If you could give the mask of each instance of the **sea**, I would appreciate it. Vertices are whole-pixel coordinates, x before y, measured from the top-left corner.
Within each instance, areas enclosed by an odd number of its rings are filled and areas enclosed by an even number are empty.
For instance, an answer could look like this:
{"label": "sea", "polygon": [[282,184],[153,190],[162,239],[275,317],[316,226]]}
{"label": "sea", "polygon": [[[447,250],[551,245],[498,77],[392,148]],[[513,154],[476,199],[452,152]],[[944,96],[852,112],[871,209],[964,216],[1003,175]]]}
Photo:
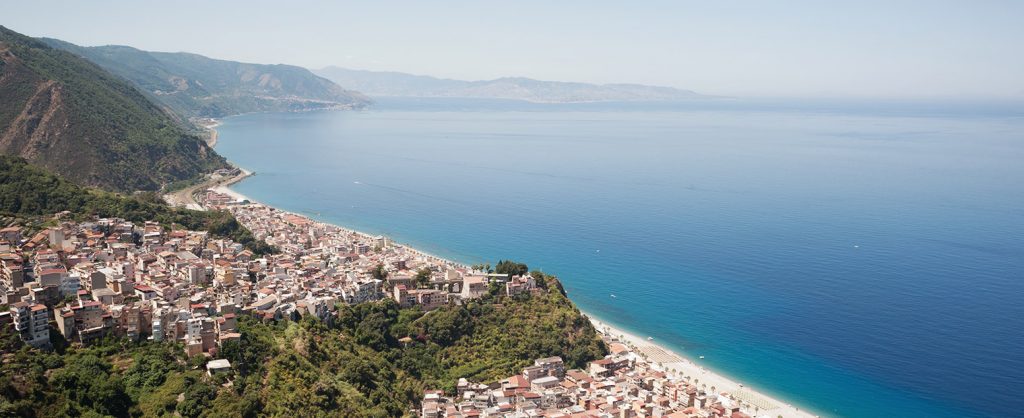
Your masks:
{"label": "sea", "polygon": [[389,237],[436,255],[471,264],[512,259],[561,278],[571,298],[584,312],[667,346],[707,367],[823,416],[864,417],[1007,417],[1024,415],[1024,104],[1020,102],[946,102],[713,99],[679,103],[542,104],[497,100],[387,98],[366,110],[251,114],[227,118],[220,127],[217,151],[256,175],[232,187],[255,200],[342,226]]}

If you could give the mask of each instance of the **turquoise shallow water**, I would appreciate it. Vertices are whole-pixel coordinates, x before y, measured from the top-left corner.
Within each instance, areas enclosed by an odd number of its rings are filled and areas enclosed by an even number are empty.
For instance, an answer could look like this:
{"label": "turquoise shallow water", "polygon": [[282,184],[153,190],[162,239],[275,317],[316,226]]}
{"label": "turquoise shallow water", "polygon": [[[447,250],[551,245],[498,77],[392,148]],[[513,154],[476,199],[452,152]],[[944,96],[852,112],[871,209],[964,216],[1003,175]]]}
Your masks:
{"label": "turquoise shallow water", "polygon": [[493,101],[393,99],[367,111],[248,115],[230,118],[220,128],[218,152],[258,174],[234,187],[256,200],[349,227],[390,236],[436,254],[469,263],[512,258],[561,277],[575,303],[603,319],[659,341],[752,386],[830,416],[1019,416],[1024,404],[1024,153],[1024,107],[999,104],[762,103],[729,101],[683,105],[618,104],[540,105]]}

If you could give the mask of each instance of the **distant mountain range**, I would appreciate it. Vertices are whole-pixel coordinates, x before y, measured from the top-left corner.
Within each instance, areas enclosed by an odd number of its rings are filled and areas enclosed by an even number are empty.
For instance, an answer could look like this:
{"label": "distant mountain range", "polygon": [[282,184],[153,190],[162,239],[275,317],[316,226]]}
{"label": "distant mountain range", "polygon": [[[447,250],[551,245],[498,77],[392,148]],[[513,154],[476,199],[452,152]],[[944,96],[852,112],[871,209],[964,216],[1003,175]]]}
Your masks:
{"label": "distant mountain range", "polygon": [[59,40],[42,38],[44,42],[55,48],[62,49],[83,57],[115,74],[128,80],[177,113],[186,117],[221,117],[244,113],[263,111],[286,111],[337,108],[346,109],[364,107],[370,103],[369,99],[360,93],[344,89],[331,81],[315,75],[305,68],[287,65],[261,65],[213,59],[190,53],[170,53],[145,51],[126,46],[83,47]]}
{"label": "distant mountain range", "polygon": [[446,79],[396,72],[384,72],[346,69],[334,66],[312,71],[336,83],[372,96],[492,98],[557,103],[613,101],[672,101],[702,99],[712,97],[701,95],[690,90],[634,84],[594,84],[571,82],[542,81],[526,78],[512,77],[481,81],[470,81]]}
{"label": "distant mountain range", "polygon": [[45,43],[0,26],[0,153],[22,157],[30,162],[81,184],[120,191],[155,190],[174,182],[193,178],[227,165],[225,160],[206,145],[201,138],[188,132],[177,117],[154,103],[130,83],[94,64],[69,52],[52,48]]}
{"label": "distant mountain range", "polygon": [[116,191],[159,190],[227,166],[227,162],[202,140],[188,119],[196,117],[221,117],[250,112],[363,108],[372,101],[356,89],[377,96],[496,98],[548,102],[639,101],[693,100],[707,97],[687,90],[631,84],[596,84],[541,81],[524,78],[504,78],[486,81],[463,81],[389,72],[360,71],[331,67],[314,72],[296,66],[251,64],[213,59],[194,54],[151,52],[124,46],[83,47],[55,39],[34,39],[0,26],[0,153],[17,156],[78,183]]}

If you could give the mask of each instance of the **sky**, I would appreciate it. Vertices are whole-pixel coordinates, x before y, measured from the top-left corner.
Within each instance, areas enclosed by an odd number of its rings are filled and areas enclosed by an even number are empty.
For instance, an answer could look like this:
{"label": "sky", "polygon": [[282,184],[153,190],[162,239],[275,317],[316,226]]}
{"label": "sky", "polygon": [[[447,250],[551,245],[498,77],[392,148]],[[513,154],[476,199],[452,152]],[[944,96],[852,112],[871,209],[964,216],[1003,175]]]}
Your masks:
{"label": "sky", "polygon": [[78,1],[31,0],[5,2],[0,13],[0,24],[30,36],[51,37],[86,46],[117,44],[158,51],[187,51],[216,58],[259,63],[297,65],[313,69],[333,65],[357,69],[397,71],[469,80],[516,76],[548,80],[605,83],[624,82],[671,86],[706,94],[751,97],[948,98],[1024,98],[1024,1],[971,0],[805,1],[790,0],[622,1],[328,1]]}

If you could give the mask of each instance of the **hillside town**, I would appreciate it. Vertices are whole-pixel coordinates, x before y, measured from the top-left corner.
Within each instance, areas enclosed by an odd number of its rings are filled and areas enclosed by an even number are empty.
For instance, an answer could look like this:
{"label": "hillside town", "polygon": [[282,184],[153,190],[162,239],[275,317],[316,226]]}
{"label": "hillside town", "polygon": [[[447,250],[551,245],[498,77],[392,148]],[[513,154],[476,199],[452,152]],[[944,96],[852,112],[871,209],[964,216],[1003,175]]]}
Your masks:
{"label": "hillside town", "polygon": [[388,238],[358,233],[258,204],[230,205],[206,202],[219,208],[229,208],[255,235],[278,248],[280,253],[257,256],[240,244],[202,232],[169,229],[151,221],[138,224],[110,217],[83,222],[64,221],[28,237],[17,226],[0,230],[0,303],[8,305],[10,310],[0,313],[0,324],[12,324],[26,344],[46,348],[50,343],[50,321],[68,342],[86,344],[106,336],[181,342],[189,355],[214,355],[223,342],[239,338],[237,318],[248,314],[266,322],[312,316],[329,321],[337,303],[354,304],[391,297],[402,307],[421,306],[426,310],[483,296],[492,283],[505,285],[509,292],[530,291],[533,279],[490,275],[391,242]]}
{"label": "hillside town", "polygon": [[[238,243],[201,232],[168,228],[153,222],[135,223],[111,217],[75,222],[56,217],[57,224],[28,236],[17,226],[0,229],[0,302],[10,307],[0,314],[0,326],[12,326],[26,344],[47,349],[55,332],[71,343],[86,345],[105,337],[181,342],[188,356],[215,356],[225,342],[241,338],[237,324],[243,314],[264,321],[295,320],[309,315],[330,322],[336,306],[391,298],[401,307],[419,306],[425,311],[478,298],[498,289],[508,295],[541,291],[531,276],[489,274],[394,243],[385,237],[363,234],[255,203],[242,202],[212,190],[199,198],[207,208],[227,209],[255,235],[280,250],[275,254],[256,255]],[[456,393],[427,391],[417,412],[424,417],[749,417],[758,407],[659,367],[630,345],[604,333],[611,355],[589,363],[585,370],[566,370],[561,357],[538,359],[521,373],[490,385],[459,380]],[[229,361],[221,359],[205,363],[210,375],[232,370]]]}
{"label": "hillside town", "polygon": [[424,393],[419,416],[426,418],[458,418],[481,417],[524,418],[531,417],[560,418],[630,418],[653,417],[678,418],[749,418],[753,416],[769,417],[768,412],[777,412],[779,406],[744,390],[732,393],[709,384],[694,376],[685,376],[659,362],[683,361],[664,351],[651,352],[605,332],[601,334],[610,351],[607,357],[589,363],[585,369],[566,370],[561,358],[538,359],[520,373],[490,384],[475,383],[459,378],[456,393],[445,393],[440,390],[429,390]]}
{"label": "hillside town", "polygon": [[427,391],[422,398],[420,416],[426,418],[460,418],[483,417],[521,418],[534,417],[557,418],[629,418],[652,417],[677,418],[748,418],[766,409],[774,409],[773,405],[760,405],[716,388],[689,376],[682,376],[657,364],[643,352],[630,344],[605,333],[603,338],[609,346],[611,354],[602,359],[589,362],[586,368],[566,370],[562,359],[558,357],[537,359],[520,373],[491,384],[474,383],[459,378],[456,394],[446,394],[441,391]]}

